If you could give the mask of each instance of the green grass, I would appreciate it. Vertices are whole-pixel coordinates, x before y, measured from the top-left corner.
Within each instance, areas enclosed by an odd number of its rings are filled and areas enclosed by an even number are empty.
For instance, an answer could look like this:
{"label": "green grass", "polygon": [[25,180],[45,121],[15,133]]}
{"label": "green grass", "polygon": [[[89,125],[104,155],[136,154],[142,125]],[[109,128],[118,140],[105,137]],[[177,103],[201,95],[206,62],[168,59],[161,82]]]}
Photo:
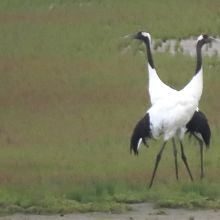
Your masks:
{"label": "green grass", "polygon": [[[219,1],[184,1],[130,1],[100,1],[96,0],[86,1],[36,1],[9,0],[0,2],[0,146],[0,213],[22,212],[47,213],[63,213],[77,211],[86,211],[109,210],[116,211],[129,209],[124,203],[147,201],[156,202],[160,205],[194,207],[219,207],[220,196],[218,187],[220,183],[219,170],[220,166],[219,111],[218,95],[220,79],[219,57],[204,58],[204,92],[200,106],[208,117],[213,133],[211,146],[205,155],[205,170],[206,178],[204,182],[199,182],[199,149],[194,142],[189,142],[186,138],[186,150],[196,182],[191,184],[180,160],[180,182],[176,184],[171,146],[167,147],[160,165],[153,189],[149,190],[146,185],[149,181],[155,157],[161,141],[152,141],[149,149],[142,148],[138,158],[129,154],[129,138],[134,125],[137,120],[149,106],[149,101],[146,95],[146,85],[147,81],[144,56],[138,51],[136,42],[126,41],[122,36],[142,30],[151,31],[153,38],[161,39],[186,37],[207,32],[218,35],[220,27],[219,12]],[[177,88],[182,88],[192,76],[195,62],[193,58],[179,54],[173,56],[167,53],[160,54],[155,53],[155,62],[162,80]]]}

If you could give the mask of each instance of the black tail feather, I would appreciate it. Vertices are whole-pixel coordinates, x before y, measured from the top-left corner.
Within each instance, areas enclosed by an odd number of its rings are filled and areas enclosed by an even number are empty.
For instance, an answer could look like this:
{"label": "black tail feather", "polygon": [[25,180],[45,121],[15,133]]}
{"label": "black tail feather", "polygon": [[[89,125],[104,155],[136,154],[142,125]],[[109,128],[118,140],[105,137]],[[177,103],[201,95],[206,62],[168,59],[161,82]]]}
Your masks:
{"label": "black tail feather", "polygon": [[192,135],[192,134],[196,134],[196,133],[201,135],[202,137],[202,139],[208,149],[210,143],[211,135],[211,130],[206,117],[205,114],[200,111],[195,111],[195,112],[192,118],[188,123],[186,126],[187,130],[188,133]]}
{"label": "black tail feather", "polygon": [[135,155],[138,155],[138,143],[140,139],[141,139],[143,143],[147,146],[147,144],[146,140],[150,138],[151,138],[150,125],[150,120],[148,112],[141,120],[139,120],[134,129],[130,140],[130,150],[131,154],[133,151]]}

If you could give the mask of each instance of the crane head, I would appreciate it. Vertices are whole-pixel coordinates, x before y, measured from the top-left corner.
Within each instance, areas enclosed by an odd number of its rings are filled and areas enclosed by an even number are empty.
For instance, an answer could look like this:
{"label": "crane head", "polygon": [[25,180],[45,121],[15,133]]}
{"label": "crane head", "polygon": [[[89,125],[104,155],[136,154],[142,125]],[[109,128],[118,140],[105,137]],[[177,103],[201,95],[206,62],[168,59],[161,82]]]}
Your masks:
{"label": "crane head", "polygon": [[215,38],[212,37],[207,35],[208,34],[204,34],[200,35],[197,39],[197,43],[201,43],[202,45],[208,43],[212,43],[210,42],[215,41]]}
{"label": "crane head", "polygon": [[133,35],[133,38],[139,40],[146,41],[146,39],[150,40],[148,41],[151,42],[151,35],[149,33],[140,31],[141,32],[136,33],[138,34]]}

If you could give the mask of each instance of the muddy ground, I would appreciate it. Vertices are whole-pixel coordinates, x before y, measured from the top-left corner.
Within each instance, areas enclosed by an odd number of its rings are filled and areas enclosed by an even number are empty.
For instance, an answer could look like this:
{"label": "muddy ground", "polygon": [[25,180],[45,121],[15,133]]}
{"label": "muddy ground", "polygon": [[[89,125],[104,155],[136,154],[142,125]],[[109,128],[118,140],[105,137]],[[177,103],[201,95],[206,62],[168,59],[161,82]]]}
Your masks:
{"label": "muddy ground", "polygon": [[120,214],[106,213],[96,213],[98,212],[90,213],[85,213],[69,214],[61,216],[62,215],[29,215],[17,214],[10,216],[0,217],[0,220],[114,220],[171,220],[220,220],[220,210],[203,210],[199,209],[197,210],[179,209],[159,208],[155,208],[153,204],[145,203],[139,204],[132,205],[133,210],[125,213]]}

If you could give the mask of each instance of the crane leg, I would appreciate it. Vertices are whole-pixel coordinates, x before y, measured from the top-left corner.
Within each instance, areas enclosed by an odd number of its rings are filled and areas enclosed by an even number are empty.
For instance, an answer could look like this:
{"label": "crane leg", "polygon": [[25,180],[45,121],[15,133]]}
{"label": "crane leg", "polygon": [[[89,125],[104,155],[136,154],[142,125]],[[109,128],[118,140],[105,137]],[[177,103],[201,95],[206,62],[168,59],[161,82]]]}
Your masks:
{"label": "crane leg", "polygon": [[156,171],[157,171],[158,165],[160,161],[163,151],[167,142],[165,141],[162,146],[159,152],[156,157],[156,160],[153,172],[149,186],[150,189],[152,186]]}
{"label": "crane leg", "polygon": [[173,147],[173,151],[175,163],[175,170],[176,178],[178,181],[179,178],[178,173],[178,169],[177,154],[177,150],[175,140],[176,139],[172,138]]}
{"label": "crane leg", "polygon": [[195,134],[192,135],[195,137],[199,144],[200,148],[200,163],[201,165],[200,164],[201,168],[200,179],[203,179],[204,175],[203,159],[203,141]]}
{"label": "crane leg", "polygon": [[181,139],[180,141],[181,153],[181,157],[186,167],[191,180],[192,182],[193,180],[193,178],[190,170],[188,164],[186,156],[184,150],[183,145]]}
{"label": "crane leg", "polygon": [[200,179],[203,179],[204,175],[204,171],[203,162],[203,144],[204,143],[200,144],[200,150],[201,164],[201,170]]}

